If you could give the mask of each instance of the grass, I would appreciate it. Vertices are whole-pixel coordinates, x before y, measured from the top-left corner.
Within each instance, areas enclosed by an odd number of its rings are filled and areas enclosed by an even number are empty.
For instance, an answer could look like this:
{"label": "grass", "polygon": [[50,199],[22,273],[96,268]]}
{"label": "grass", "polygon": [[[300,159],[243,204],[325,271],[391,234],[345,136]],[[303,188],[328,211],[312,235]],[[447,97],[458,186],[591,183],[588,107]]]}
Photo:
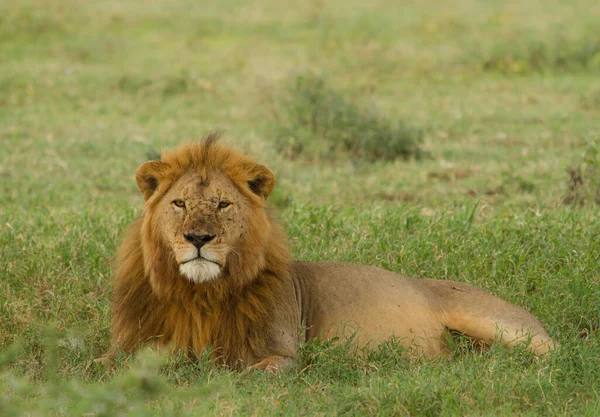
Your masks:
{"label": "grass", "polygon": [[570,71],[579,71],[583,70],[600,71],[600,31],[591,31],[574,39],[567,36],[561,30],[542,39],[533,39],[522,34],[506,44],[499,44],[495,45],[481,57],[481,68],[485,71],[498,71],[504,73],[514,73],[521,74],[529,72]]}
{"label": "grass", "polygon": [[[600,7],[597,2],[524,1],[512,4],[461,0],[450,7],[437,0],[424,4],[321,2],[195,2],[162,0],[142,5],[132,1],[89,2],[25,0],[17,3],[0,0],[0,358],[0,414],[40,416],[79,415],[181,416],[192,415],[596,415],[600,404],[600,291],[600,223],[597,210],[599,86],[596,48]],[[135,359],[123,357],[116,370],[103,369],[92,361],[108,348],[113,254],[123,228],[137,216],[143,202],[134,182],[135,167],[159,150],[199,136],[212,129],[225,129],[229,142],[251,153],[275,171],[279,181],[272,198],[288,231],[296,259],[371,263],[406,275],[468,281],[528,309],[541,319],[562,347],[543,361],[534,359],[526,351],[497,348],[480,352],[458,337],[451,360],[429,362],[405,359],[395,342],[357,355],[350,343],[312,342],[302,347],[298,365],[284,376],[242,375],[214,366],[205,356],[193,361],[178,355],[166,358],[147,351]],[[299,114],[343,114],[320,124],[322,130],[312,131],[278,100],[298,74],[321,74],[331,103],[314,107],[300,95]],[[428,158],[391,158],[395,126],[420,130],[418,149]],[[278,140],[272,129],[274,111],[282,116],[279,127],[301,137],[307,151],[292,162],[277,150]],[[324,126],[328,132],[360,132],[353,141],[380,131],[383,141],[352,142],[331,153],[330,144],[344,144],[339,138],[317,142]]]}

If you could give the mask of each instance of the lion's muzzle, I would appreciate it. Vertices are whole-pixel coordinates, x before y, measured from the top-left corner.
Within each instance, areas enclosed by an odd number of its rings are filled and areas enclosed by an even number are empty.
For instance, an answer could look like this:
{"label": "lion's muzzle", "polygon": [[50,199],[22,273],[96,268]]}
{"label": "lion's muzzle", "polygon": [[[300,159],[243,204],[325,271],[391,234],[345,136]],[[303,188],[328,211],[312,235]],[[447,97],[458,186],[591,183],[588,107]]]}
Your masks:
{"label": "lion's muzzle", "polygon": [[221,275],[221,266],[215,261],[199,256],[180,264],[179,269],[180,273],[193,282],[198,283],[211,281],[217,278]]}

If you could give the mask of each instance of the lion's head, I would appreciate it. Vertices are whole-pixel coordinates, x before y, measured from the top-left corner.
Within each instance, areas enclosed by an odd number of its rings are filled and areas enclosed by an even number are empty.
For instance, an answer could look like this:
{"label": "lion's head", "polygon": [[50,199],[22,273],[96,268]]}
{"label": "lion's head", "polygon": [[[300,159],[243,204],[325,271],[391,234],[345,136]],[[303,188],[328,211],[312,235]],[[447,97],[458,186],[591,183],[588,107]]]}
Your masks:
{"label": "lion's head", "polygon": [[275,179],[271,170],[217,142],[218,137],[213,134],[203,141],[184,145],[172,151],[164,152],[160,161],[147,161],[137,169],[136,181],[146,200],[141,229],[141,239],[145,270],[154,290],[160,294],[183,279],[195,284],[208,285],[218,282],[239,286],[249,282],[262,270],[280,273],[278,269],[287,267],[288,257],[284,235],[266,207],[266,200],[274,187]]}

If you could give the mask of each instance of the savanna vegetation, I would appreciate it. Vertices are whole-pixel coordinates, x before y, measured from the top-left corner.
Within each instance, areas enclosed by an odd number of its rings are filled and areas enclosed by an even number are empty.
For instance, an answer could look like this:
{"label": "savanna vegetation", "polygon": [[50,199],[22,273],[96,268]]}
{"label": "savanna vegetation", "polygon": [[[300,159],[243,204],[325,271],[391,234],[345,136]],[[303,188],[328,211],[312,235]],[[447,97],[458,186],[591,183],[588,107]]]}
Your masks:
{"label": "savanna vegetation", "polygon": [[[412,415],[417,416],[598,415],[600,383],[600,5],[596,0],[491,2],[473,0],[412,2],[374,1],[152,1],[0,0],[0,416]],[[411,276],[452,279],[475,284],[528,309],[540,318],[561,347],[541,360],[521,349],[507,350],[495,346],[482,351],[457,336],[451,359],[430,361],[405,359],[395,341],[357,355],[349,340],[303,345],[297,367],[281,375],[241,374],[213,365],[205,354],[195,361],[178,354],[166,357],[147,351],[134,358],[121,357],[113,370],[93,362],[108,348],[113,254],[124,227],[138,215],[144,202],[133,177],[137,166],[160,150],[223,129],[228,142],[250,153],[274,170],[279,181],[271,200],[285,223],[296,259],[358,262],[379,266]]]}

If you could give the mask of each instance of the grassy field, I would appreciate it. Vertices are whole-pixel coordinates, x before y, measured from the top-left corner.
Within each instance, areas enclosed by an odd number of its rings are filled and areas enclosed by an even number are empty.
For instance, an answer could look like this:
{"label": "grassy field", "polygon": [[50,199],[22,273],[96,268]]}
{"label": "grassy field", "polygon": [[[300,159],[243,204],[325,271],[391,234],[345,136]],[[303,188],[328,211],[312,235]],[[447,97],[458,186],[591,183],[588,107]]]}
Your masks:
{"label": "grassy field", "polygon": [[[0,0],[0,416],[182,416],[229,415],[596,416],[600,407],[600,30],[600,3],[596,0],[565,2],[557,0],[422,2],[311,0],[307,2],[222,0],[211,2],[164,0],[152,1]],[[478,352],[459,339],[452,360],[428,362],[405,359],[395,342],[357,356],[349,344],[312,343],[302,347],[298,367],[283,375],[239,374],[215,366],[206,358],[191,362],[177,355],[165,359],[146,351],[136,359],[124,358],[116,370],[105,370],[92,361],[108,349],[112,258],[123,228],[139,214],[143,201],[134,180],[136,166],[161,149],[201,136],[213,129],[226,130],[227,141],[273,168],[279,180],[272,201],[286,225],[296,259],[349,261],[381,266],[410,276],[460,280],[475,284],[524,307],[539,317],[562,347],[541,361],[519,349]]]}

